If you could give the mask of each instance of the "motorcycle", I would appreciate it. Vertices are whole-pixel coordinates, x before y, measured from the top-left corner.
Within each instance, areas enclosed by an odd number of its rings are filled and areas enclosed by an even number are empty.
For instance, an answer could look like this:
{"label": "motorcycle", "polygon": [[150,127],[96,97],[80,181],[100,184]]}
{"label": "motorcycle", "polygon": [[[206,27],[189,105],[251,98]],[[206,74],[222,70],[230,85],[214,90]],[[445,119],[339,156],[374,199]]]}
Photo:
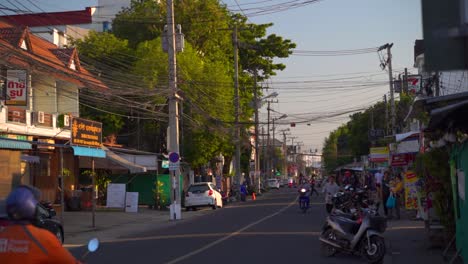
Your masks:
{"label": "motorcycle", "polygon": [[305,214],[309,207],[309,198],[307,192],[308,191],[304,188],[302,188],[298,191],[300,192],[299,199],[299,206],[301,211]]}
{"label": "motorcycle", "polygon": [[370,263],[380,263],[382,262],[386,252],[385,240],[383,236],[387,226],[386,218],[374,215],[369,209],[364,209],[359,214],[357,218],[352,214],[343,214],[335,213],[327,217],[320,237],[322,254],[328,257],[332,256],[339,252],[344,252],[359,255]]}

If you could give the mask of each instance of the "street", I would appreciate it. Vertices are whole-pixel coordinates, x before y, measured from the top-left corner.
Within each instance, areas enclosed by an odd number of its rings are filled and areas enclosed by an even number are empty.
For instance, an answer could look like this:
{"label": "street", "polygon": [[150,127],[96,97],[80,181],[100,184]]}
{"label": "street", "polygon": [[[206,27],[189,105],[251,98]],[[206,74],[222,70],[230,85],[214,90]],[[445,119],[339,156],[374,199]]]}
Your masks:
{"label": "street", "polygon": [[[178,224],[165,229],[155,230],[102,243],[96,253],[89,254],[85,261],[91,263],[196,263],[220,261],[224,263],[276,263],[310,261],[317,263],[362,263],[360,257],[343,254],[330,258],[321,257],[318,238],[325,215],[325,210],[322,197],[313,196],[311,209],[305,214],[300,213],[296,201],[297,189],[282,188],[278,191],[274,189],[257,201],[232,205],[207,214],[191,221],[182,221]],[[78,259],[85,252],[85,248],[75,248],[70,250]],[[188,215],[193,212],[183,212]]]}

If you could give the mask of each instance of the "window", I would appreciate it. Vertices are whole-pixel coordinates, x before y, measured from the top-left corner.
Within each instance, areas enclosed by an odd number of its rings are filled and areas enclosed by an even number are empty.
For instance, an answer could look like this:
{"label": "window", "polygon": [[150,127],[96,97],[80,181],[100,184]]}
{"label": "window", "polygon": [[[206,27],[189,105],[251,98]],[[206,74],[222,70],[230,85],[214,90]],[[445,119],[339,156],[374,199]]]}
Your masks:
{"label": "window", "polygon": [[46,176],[50,177],[51,176],[50,161],[50,155],[46,154],[41,154],[40,157],[40,164],[41,172],[40,176]]}
{"label": "window", "polygon": [[206,184],[202,185],[194,185],[190,186],[187,192],[196,193],[202,193],[209,190],[209,186]]}

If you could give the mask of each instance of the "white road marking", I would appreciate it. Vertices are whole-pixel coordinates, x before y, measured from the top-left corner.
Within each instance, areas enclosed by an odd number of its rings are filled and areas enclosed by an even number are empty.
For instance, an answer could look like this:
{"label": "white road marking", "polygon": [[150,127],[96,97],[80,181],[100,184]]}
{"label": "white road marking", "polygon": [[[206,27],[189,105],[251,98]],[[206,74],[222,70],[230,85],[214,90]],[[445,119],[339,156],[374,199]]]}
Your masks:
{"label": "white road marking", "polygon": [[276,212],[272,214],[262,218],[234,232],[227,235],[200,248],[189,253],[172,260],[166,263],[167,264],[172,264],[177,263],[188,258],[204,251],[216,245],[217,245],[230,238],[238,235],[242,232],[256,225],[277,215],[288,209],[290,207],[296,204],[296,200],[295,200],[285,207]]}

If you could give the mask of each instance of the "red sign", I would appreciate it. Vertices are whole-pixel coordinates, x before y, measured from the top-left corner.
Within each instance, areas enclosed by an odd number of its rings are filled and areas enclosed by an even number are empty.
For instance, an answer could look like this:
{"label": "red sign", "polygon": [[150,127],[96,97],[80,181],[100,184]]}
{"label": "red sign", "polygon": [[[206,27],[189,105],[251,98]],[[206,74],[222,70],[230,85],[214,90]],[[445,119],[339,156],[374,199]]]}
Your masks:
{"label": "red sign", "polygon": [[392,155],[391,166],[395,167],[402,166],[406,166],[410,163],[408,162],[413,162],[415,159],[415,154],[411,154],[405,153],[403,154],[394,154]]}
{"label": "red sign", "polygon": [[405,173],[405,176],[407,180],[415,178],[417,175],[413,172],[408,171],[408,172]]}

